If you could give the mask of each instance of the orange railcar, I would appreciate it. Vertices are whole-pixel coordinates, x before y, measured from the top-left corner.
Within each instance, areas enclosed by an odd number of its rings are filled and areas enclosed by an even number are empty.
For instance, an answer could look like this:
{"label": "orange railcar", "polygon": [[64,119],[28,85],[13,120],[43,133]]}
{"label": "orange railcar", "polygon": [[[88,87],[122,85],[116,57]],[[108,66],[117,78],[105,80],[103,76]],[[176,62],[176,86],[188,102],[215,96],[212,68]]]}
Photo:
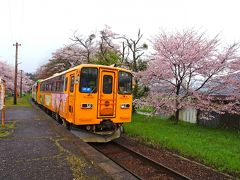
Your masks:
{"label": "orange railcar", "polygon": [[131,121],[132,107],[132,75],[130,71],[120,68],[108,66],[86,64],[82,64],[63,72],[54,75],[46,79],[41,80],[36,83],[33,88],[33,99],[34,99],[49,112],[54,113],[58,120],[62,120],[69,129],[73,125],[91,132],[100,134],[109,133],[121,129],[123,123]]}

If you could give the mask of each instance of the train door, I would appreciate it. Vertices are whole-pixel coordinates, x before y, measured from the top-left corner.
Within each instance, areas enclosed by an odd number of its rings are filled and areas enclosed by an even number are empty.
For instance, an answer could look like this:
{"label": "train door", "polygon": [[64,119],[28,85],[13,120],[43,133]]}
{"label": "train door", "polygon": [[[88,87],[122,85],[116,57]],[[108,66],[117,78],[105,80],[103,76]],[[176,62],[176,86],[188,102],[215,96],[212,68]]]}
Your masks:
{"label": "train door", "polygon": [[71,124],[72,123],[75,121],[74,111],[75,113],[75,73],[71,73],[69,77],[69,83],[68,98],[68,120]]}
{"label": "train door", "polygon": [[98,98],[99,104],[98,102],[99,106],[98,117],[115,117],[116,109],[116,82],[115,78],[116,76],[115,72],[109,71],[105,69],[100,69],[100,73],[99,92],[99,100]]}

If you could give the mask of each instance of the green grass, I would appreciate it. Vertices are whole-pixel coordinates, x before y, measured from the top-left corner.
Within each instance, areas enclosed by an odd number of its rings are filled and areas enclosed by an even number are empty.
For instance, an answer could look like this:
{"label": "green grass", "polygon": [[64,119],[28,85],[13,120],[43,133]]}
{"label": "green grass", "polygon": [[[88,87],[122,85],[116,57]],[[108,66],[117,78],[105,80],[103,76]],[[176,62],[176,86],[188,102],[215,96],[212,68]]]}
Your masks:
{"label": "green grass", "polygon": [[232,131],[228,130],[208,128],[193,124],[183,122],[179,122],[179,124],[175,124],[168,120],[157,117],[147,117],[143,115],[134,114],[132,119],[132,123],[125,124],[125,132],[129,135],[138,137],[142,141],[147,144],[152,145],[155,147],[161,147],[169,149],[182,155],[186,157],[190,157],[198,160],[219,170],[224,172],[235,173],[240,174],[240,133],[236,131]]}
{"label": "green grass", "polygon": [[22,106],[29,106],[27,107],[31,106],[30,101],[29,103],[30,95],[31,94],[27,94],[21,98],[17,98],[17,103],[15,106],[13,103],[13,97],[10,97],[6,98],[6,105],[7,107]]}
{"label": "green grass", "polygon": [[154,112],[154,107],[148,106],[144,107],[142,107],[137,109],[137,111],[142,112],[150,113]]}
{"label": "green grass", "polygon": [[8,124],[7,122],[3,128],[1,124],[0,126],[0,138],[2,138],[8,136],[13,132],[14,126],[14,122],[8,122]]}

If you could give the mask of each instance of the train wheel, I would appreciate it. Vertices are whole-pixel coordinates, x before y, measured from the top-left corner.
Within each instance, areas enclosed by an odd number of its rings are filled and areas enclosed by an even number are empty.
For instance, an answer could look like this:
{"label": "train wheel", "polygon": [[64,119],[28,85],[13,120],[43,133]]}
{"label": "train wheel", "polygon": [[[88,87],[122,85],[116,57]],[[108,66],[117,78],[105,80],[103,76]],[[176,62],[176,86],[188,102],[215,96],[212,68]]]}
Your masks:
{"label": "train wheel", "polygon": [[47,108],[46,113],[51,116],[52,116],[52,111],[48,109]]}
{"label": "train wheel", "polygon": [[123,126],[120,126],[120,132],[123,134],[125,131]]}
{"label": "train wheel", "polygon": [[56,121],[60,123],[61,124],[63,124],[63,121],[59,114],[56,113]]}
{"label": "train wheel", "polygon": [[67,121],[64,119],[63,121],[63,125],[67,128],[65,129],[71,130],[71,124]]}
{"label": "train wheel", "polygon": [[51,117],[56,120],[56,113],[54,112],[53,111]]}

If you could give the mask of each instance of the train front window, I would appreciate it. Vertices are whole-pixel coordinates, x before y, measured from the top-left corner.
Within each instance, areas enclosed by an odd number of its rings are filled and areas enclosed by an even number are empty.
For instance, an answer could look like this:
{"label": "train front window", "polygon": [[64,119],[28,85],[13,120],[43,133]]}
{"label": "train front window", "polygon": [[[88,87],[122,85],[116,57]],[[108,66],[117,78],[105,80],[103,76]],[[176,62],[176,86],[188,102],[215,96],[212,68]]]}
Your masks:
{"label": "train front window", "polygon": [[80,89],[79,88],[80,92],[85,93],[96,93],[97,91],[98,69],[96,68],[83,68],[81,69],[80,82],[80,87],[79,85]]}
{"label": "train front window", "polygon": [[131,73],[121,71],[119,72],[118,85],[118,93],[121,94],[131,94],[132,92],[132,77]]}

